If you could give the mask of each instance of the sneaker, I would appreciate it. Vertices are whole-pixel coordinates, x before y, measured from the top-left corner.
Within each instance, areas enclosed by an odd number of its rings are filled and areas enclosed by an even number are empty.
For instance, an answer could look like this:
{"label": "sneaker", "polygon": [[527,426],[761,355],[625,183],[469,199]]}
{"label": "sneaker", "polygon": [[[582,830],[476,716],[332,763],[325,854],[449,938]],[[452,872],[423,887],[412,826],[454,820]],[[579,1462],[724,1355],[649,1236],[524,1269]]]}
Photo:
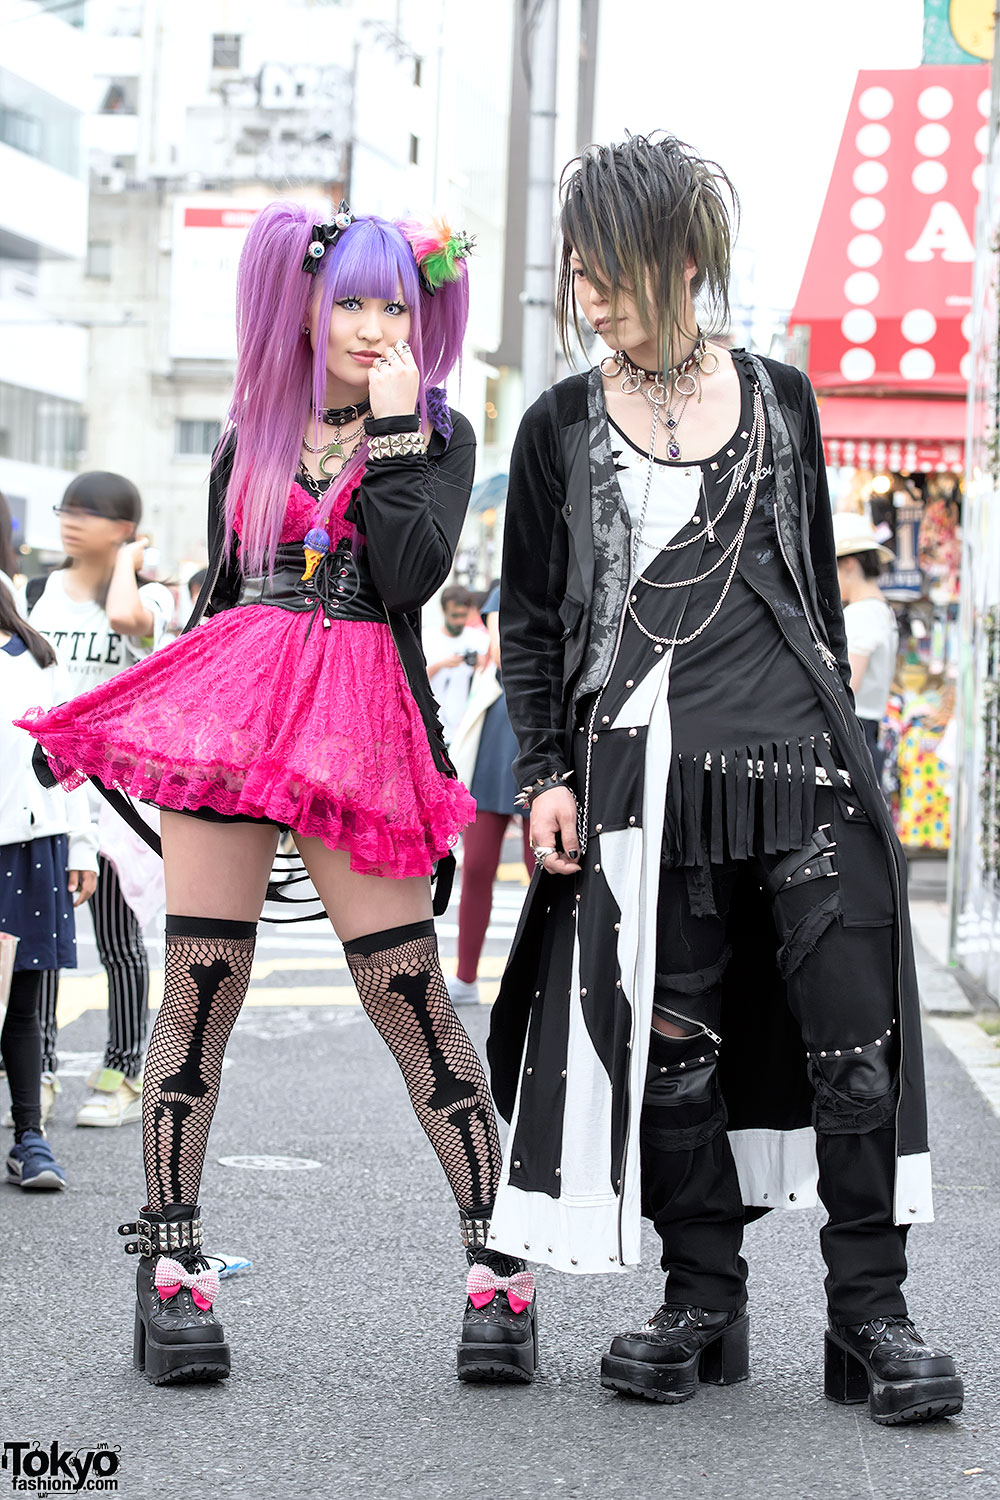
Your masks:
{"label": "sneaker", "polygon": [[[40,1093],[41,1113],[41,1126],[45,1126],[53,1111],[57,1095],[61,1092],[61,1084],[54,1073],[46,1071],[41,1074],[41,1089]],[[3,1119],[3,1125],[11,1129],[14,1124],[12,1109],[9,1109]],[[5,1074],[0,1077],[0,1083],[6,1078]]]}
{"label": "sneaker", "polygon": [[128,1080],[122,1071],[105,1067],[96,1072],[87,1080],[92,1093],[77,1110],[76,1126],[115,1127],[142,1120],[142,1076]]}
{"label": "sneaker", "polygon": [[7,1157],[7,1181],[27,1190],[60,1190],[66,1188],[65,1172],[56,1162],[43,1132],[25,1131],[20,1142],[13,1145]]}
{"label": "sneaker", "polygon": [[453,1005],[464,1005],[479,1004],[479,990],[477,981],[468,982],[460,980],[456,977],[446,981],[449,994]]}

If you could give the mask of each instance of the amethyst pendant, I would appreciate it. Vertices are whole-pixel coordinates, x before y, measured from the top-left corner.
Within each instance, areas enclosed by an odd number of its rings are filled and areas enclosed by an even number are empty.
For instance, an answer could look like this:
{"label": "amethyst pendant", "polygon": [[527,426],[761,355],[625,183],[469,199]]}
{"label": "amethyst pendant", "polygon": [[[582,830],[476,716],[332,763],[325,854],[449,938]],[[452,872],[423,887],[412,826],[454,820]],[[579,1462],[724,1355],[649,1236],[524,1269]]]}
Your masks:
{"label": "amethyst pendant", "polygon": [[681,449],[676,439],[672,439],[667,446],[667,454],[670,459],[675,460],[680,458],[681,454]]}

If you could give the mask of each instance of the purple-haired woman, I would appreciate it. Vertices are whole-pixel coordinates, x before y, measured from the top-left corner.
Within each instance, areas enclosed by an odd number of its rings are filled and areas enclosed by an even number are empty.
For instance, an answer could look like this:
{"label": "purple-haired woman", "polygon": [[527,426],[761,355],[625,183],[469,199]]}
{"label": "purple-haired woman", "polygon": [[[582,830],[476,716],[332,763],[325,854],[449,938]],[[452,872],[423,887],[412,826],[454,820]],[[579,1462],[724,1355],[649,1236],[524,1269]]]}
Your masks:
{"label": "purple-haired woman", "polygon": [[420,647],[419,610],[449,574],[472,486],[476,445],[468,420],[449,408],[440,385],[459,358],[467,317],[467,239],[445,228],[353,217],[345,205],[324,225],[297,204],[279,201],[261,211],[246,240],[238,280],[238,369],[228,425],[213,462],[209,501],[210,565],[192,622],[180,639],[99,688],[27,723],[66,785],[86,777],[160,807],[167,894],[165,992],[148,1051],[142,1100],[148,1206],[121,1232],[138,1235],[135,1360],[155,1385],[226,1377],[230,1352],[213,1306],[218,1284],[201,1247],[200,1180],[227,1041],[248,989],[256,932],[280,828],[287,827],[343,946],[363,1005],[400,1065],[419,1121],[437,1152],[457,1201],[470,1270],[458,1374],[467,1379],[531,1379],[535,1364],[534,1286],[522,1263],[488,1250],[486,1238],[501,1163],[493,1105],[477,1054],[451,1006],[436,950],[430,878],[475,812],[447,757]]}

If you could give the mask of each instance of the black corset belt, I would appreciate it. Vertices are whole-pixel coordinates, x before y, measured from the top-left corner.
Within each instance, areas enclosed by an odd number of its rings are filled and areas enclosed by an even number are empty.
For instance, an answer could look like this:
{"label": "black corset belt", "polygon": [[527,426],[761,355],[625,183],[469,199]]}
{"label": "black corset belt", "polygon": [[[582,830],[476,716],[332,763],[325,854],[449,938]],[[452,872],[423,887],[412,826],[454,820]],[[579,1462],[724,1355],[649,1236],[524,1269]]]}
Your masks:
{"label": "black corset belt", "polygon": [[356,622],[387,623],[386,612],[367,567],[352,553],[350,541],[345,539],[323,556],[309,581],[303,580],[306,563],[303,547],[280,546],[276,552],[273,576],[244,578],[237,605],[268,605],[296,612],[322,612],[325,626],[335,619]]}

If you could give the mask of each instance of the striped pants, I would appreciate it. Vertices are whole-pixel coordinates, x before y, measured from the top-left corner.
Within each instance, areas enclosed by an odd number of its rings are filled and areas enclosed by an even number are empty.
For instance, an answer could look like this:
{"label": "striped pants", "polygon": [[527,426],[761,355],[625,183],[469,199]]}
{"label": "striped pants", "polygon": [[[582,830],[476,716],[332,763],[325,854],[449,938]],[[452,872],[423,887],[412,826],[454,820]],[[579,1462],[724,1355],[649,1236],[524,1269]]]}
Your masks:
{"label": "striped pants", "polygon": [[[149,1013],[149,966],[139,920],[124,899],[114,866],[100,854],[98,887],[89,904],[100,958],[108,979],[108,1036],[103,1065],[121,1071],[131,1079],[141,1074]],[[43,972],[40,1009],[43,1044],[43,1070],[56,1071],[58,971]]]}

